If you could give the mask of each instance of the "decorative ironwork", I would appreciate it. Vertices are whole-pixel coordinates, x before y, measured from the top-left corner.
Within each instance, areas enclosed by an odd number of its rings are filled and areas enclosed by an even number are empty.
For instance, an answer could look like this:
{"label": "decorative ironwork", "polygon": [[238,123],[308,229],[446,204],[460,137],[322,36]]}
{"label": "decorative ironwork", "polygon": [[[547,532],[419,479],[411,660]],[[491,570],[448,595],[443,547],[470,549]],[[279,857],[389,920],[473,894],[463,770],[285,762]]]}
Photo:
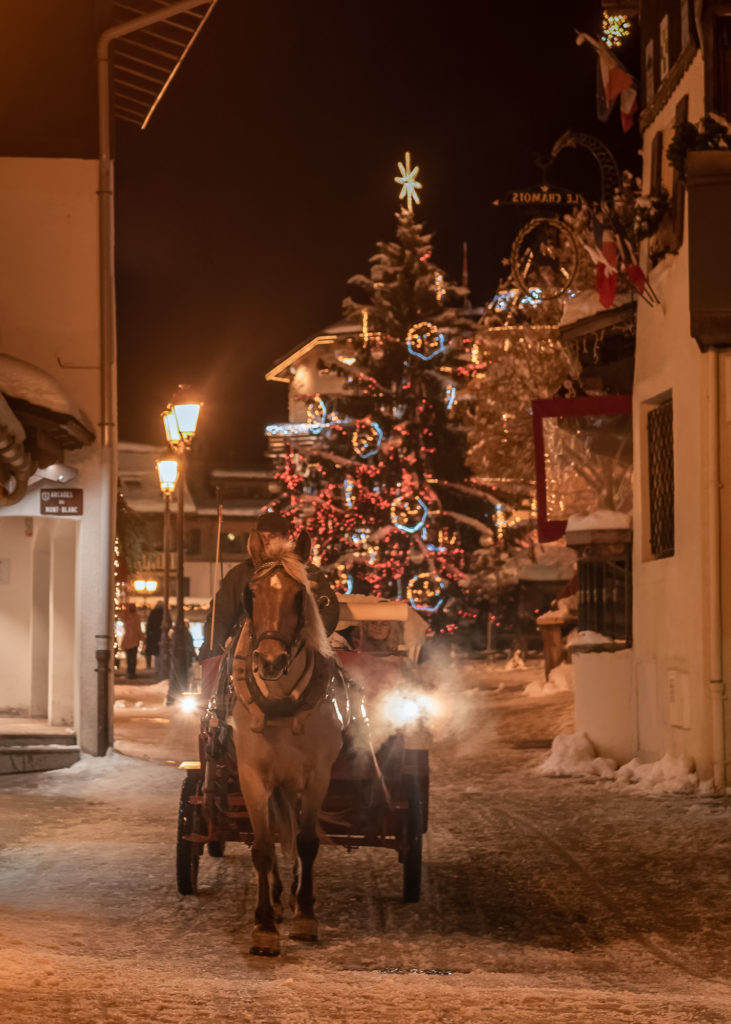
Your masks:
{"label": "decorative ironwork", "polygon": [[671,557],[674,553],[674,478],[673,455],[673,416],[672,399],[668,399],[648,412],[647,425],[649,489],[650,535],[650,550],[655,558]]}
{"label": "decorative ironwork", "polygon": [[630,647],[632,642],[632,572],[631,543],[622,545],[622,553],[611,556],[602,557],[598,550],[592,551],[592,546],[587,544],[577,562],[578,584],[578,629],[594,632],[612,640],[623,642]]}

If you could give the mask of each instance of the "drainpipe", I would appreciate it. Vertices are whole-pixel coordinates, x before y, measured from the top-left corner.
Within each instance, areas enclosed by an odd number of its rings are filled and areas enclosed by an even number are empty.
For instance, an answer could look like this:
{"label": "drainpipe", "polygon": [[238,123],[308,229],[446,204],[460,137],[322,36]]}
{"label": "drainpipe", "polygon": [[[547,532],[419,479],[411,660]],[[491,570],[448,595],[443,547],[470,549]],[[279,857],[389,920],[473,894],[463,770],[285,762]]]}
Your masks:
{"label": "drainpipe", "polygon": [[709,562],[708,566],[710,603],[709,637],[710,647],[710,682],[713,774],[714,788],[720,792],[726,791],[725,683],[723,679],[722,602],[721,558],[722,554],[721,533],[721,501],[719,390],[719,358],[717,350],[708,352],[709,450],[710,465],[708,502],[709,512]]}
{"label": "drainpipe", "polygon": [[[98,678],[97,736],[95,749],[90,752],[103,757],[113,739],[111,711],[114,610],[113,589],[114,544],[116,535],[116,501],[118,469],[117,428],[117,356],[114,245],[114,187],[111,148],[111,117],[109,51],[114,40],[202,5],[211,0],[181,0],[152,13],[112,26],[101,35],[97,44],[97,75],[99,144],[98,177],[100,319],[100,385],[101,471],[100,504],[101,597],[95,636],[97,642],[95,671]],[[168,84],[179,65],[179,60],[168,79]]]}

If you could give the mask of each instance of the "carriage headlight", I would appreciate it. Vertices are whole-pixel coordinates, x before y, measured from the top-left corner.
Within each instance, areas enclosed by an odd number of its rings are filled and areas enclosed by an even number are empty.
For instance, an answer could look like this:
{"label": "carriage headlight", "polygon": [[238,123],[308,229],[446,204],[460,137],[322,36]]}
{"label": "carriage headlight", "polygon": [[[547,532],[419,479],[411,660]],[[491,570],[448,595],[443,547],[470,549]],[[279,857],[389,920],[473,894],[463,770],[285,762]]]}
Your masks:
{"label": "carriage headlight", "polygon": [[417,723],[421,720],[428,721],[436,716],[438,709],[436,699],[430,695],[422,694],[407,694],[394,691],[385,696],[383,703],[383,711],[387,719],[396,726],[404,726]]}
{"label": "carriage headlight", "polygon": [[191,713],[197,710],[199,706],[198,702],[198,698],[197,694],[187,693],[180,698],[180,707],[183,712],[187,713]]}

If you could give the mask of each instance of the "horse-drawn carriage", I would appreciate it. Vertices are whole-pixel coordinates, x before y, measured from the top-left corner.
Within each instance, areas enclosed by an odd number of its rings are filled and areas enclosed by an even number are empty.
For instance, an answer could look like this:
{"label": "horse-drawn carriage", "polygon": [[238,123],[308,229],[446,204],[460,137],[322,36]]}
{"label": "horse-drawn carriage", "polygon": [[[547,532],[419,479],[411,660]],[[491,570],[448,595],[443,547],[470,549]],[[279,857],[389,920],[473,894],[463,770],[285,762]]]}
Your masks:
{"label": "horse-drawn carriage", "polygon": [[[228,676],[234,686],[208,695],[199,733],[199,763],[187,763],[179,806],[176,880],[181,894],[196,893],[200,857],[206,848],[211,857],[222,857],[228,842],[247,842],[261,883],[251,952],[275,956],[280,950],[275,921],[280,920],[282,887],[274,849],[275,840],[296,860],[291,902],[295,913],[291,938],[315,940],[318,933],[313,911],[312,866],[320,839],[351,849],[362,846],[394,849],[403,865],[403,897],[406,902],[420,899],[422,839],[428,824],[429,785],[427,749],[410,749],[402,724],[383,732],[384,713],[379,714],[380,735],[370,731],[368,705],[382,709],[390,703],[399,715],[419,715],[422,711],[411,676],[426,625],[406,603],[349,598],[340,602],[341,617],[331,646],[338,648],[335,663],[328,643],[329,681],[307,699],[323,658],[314,650],[309,683],[295,682],[292,692],[305,699],[304,711],[281,684],[296,672],[294,665],[307,655],[307,643],[297,655],[298,638],[285,609],[290,589],[293,609],[304,595],[305,609],[310,595],[287,556],[276,562],[256,558],[247,622],[219,678]],[[369,622],[387,623],[391,643],[368,646]],[[295,613],[301,632],[307,634],[307,613]],[[279,671],[266,670],[279,659]],[[266,708],[278,713],[268,718]]]}

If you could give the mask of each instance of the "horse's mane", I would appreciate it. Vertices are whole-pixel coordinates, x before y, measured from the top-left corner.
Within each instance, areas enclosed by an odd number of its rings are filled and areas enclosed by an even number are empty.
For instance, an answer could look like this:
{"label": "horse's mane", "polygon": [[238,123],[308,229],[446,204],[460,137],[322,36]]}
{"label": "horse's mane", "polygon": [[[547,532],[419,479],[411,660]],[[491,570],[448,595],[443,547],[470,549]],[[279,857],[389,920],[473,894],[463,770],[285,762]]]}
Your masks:
{"label": "horse's mane", "polygon": [[304,593],[304,623],[302,631],[302,638],[307,646],[327,658],[333,658],[332,649],[315,599],[310,586],[310,581],[306,571],[306,566],[294,552],[295,545],[291,539],[275,537],[268,543],[266,551],[266,560],[255,572],[265,574],[273,571],[280,565],[289,576],[302,586]]}

